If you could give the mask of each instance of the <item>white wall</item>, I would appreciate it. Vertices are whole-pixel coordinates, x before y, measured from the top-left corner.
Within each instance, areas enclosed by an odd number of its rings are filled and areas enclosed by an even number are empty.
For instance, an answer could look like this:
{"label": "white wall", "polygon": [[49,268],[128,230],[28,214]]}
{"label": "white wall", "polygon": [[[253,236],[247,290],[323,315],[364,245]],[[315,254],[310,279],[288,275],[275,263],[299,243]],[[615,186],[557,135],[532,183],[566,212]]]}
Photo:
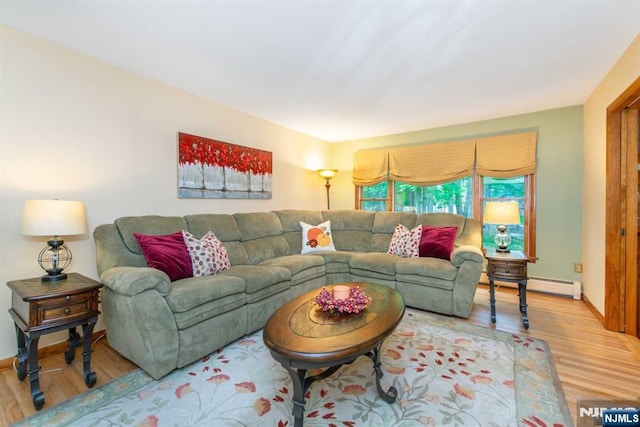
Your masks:
{"label": "white wall", "polygon": [[638,36],[584,104],[584,180],[583,195],[584,203],[583,226],[584,294],[595,307],[604,315],[604,302],[605,260],[607,249],[605,245],[606,209],[606,108],[640,76],[640,36]]}
{"label": "white wall", "polygon": [[[311,170],[327,164],[329,144],[120,69],[0,25],[0,234],[4,237],[0,249],[0,361],[16,353],[13,323],[7,312],[11,305],[10,290],[3,284],[11,280],[40,276],[43,272],[37,264],[37,256],[46,239],[27,238],[19,235],[22,207],[26,199],[58,199],[81,200],[86,204],[89,234],[80,238],[66,238],[73,253],[73,263],[68,269],[96,278],[95,249],[91,233],[98,224],[111,222],[119,216],[145,214],[178,215],[202,212],[230,213],[288,208],[321,209],[325,207],[324,181]],[[262,200],[178,199],[176,162],[178,130],[273,152],[273,199]],[[42,337],[41,347],[67,338],[61,333]]]}

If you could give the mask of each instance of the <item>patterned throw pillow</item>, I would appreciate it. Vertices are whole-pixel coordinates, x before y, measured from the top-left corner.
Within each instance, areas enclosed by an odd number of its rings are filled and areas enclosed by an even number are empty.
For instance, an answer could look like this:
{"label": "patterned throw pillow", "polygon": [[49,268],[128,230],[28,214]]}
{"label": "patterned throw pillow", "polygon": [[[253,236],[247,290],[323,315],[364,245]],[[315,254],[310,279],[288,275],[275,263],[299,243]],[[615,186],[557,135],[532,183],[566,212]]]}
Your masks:
{"label": "patterned throw pillow", "polygon": [[227,250],[213,232],[209,231],[199,240],[186,230],[182,230],[183,239],[188,251],[192,264],[193,276],[196,277],[216,274],[228,270],[230,266]]}
{"label": "patterned throw pillow", "polygon": [[422,233],[422,225],[419,225],[410,230],[405,226],[399,223],[395,228],[388,250],[388,253],[404,257],[419,257],[419,246]]}
{"label": "patterned throw pillow", "polygon": [[316,226],[305,223],[301,221],[300,224],[302,228],[302,247],[301,254],[305,254],[320,251],[334,251],[336,250],[334,245],[329,221],[324,222]]}

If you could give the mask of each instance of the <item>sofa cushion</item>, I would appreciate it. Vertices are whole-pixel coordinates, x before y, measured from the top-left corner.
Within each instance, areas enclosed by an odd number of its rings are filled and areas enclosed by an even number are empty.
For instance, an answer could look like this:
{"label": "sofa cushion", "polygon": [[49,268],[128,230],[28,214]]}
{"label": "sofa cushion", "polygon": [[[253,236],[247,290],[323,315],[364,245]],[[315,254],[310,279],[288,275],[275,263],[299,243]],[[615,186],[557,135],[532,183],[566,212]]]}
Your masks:
{"label": "sofa cushion", "polygon": [[322,212],[323,217],[323,221],[330,220],[335,230],[351,230],[372,231],[376,213],[374,212],[359,210],[328,210]]}
{"label": "sofa cushion", "polygon": [[178,330],[183,330],[202,323],[209,319],[211,319],[244,306],[248,300],[243,293],[235,293],[237,294],[228,295],[212,301],[202,301],[202,304],[182,312],[173,312]]}
{"label": "sofa cushion", "polygon": [[264,266],[285,268],[289,270],[291,274],[291,285],[294,286],[312,279],[324,276],[325,272],[324,259],[316,254],[312,255],[293,255],[275,258],[263,261],[259,266]]}
{"label": "sofa cushion", "polygon": [[300,223],[302,240],[301,253],[304,254],[323,251],[335,251],[331,229],[331,225],[330,221],[326,221],[317,225],[312,225],[301,221]]}
{"label": "sofa cushion", "polygon": [[265,260],[276,258],[289,255],[289,247],[283,236],[271,236],[243,242],[242,243],[249,258],[250,263],[256,265]]}
{"label": "sofa cushion", "polygon": [[356,254],[350,258],[349,263],[351,270],[357,269],[360,273],[368,271],[373,272],[387,276],[394,276],[396,272],[396,264],[401,258],[394,255],[383,253],[365,253],[361,254]]}
{"label": "sofa cushion", "polygon": [[456,277],[458,269],[449,261],[437,258],[428,257],[426,258],[405,258],[399,259],[395,266],[397,275],[409,275],[427,277],[431,277],[451,281],[451,288],[453,285],[453,281]]}
{"label": "sofa cushion", "polygon": [[122,217],[115,220],[114,223],[126,247],[132,252],[138,254],[142,254],[141,249],[133,233],[149,235],[168,235],[188,228],[186,222],[182,217],[174,217],[151,215],[146,216],[128,217]]}
{"label": "sofa cushion", "polygon": [[171,281],[174,281],[192,276],[192,262],[182,236],[182,232],[177,232],[167,235],[161,235],[157,236],[134,233],[134,236],[138,242],[148,266],[161,270],[168,275]]}
{"label": "sofa cushion", "polygon": [[247,302],[252,303],[258,301],[285,290],[290,287],[291,272],[287,268],[250,265],[241,265],[237,266],[233,266],[227,271],[222,274],[238,277],[244,280],[245,284],[245,291],[247,295]]}
{"label": "sofa cushion", "polygon": [[337,250],[350,251],[367,252],[371,251],[373,234],[372,229],[375,216],[375,212],[348,210],[333,210],[329,211],[323,211],[323,219],[331,221],[331,226],[334,239],[334,245]]}
{"label": "sofa cushion", "polygon": [[231,265],[250,264],[248,255],[244,247],[240,242],[242,236],[235,219],[233,215],[227,214],[197,214],[185,216],[189,231],[196,237],[204,236],[208,231],[212,231],[223,244],[226,249]]}
{"label": "sofa cushion", "polygon": [[422,231],[419,244],[419,257],[432,257],[450,260],[450,256],[453,249],[455,240],[457,233],[457,227],[436,227],[422,226]]}
{"label": "sofa cushion", "polygon": [[284,232],[296,231],[300,232],[300,221],[312,224],[318,224],[324,221],[320,211],[306,210],[279,210],[274,212],[278,217],[281,223]]}
{"label": "sofa cushion", "polygon": [[250,263],[256,265],[265,260],[288,255],[290,252],[289,246],[283,236],[283,230],[278,216],[272,212],[255,212],[253,213],[240,213],[234,214],[239,229],[242,235],[241,241],[246,251]]}
{"label": "sofa cushion", "polygon": [[183,229],[182,235],[192,263],[193,273],[194,277],[216,274],[224,271],[230,269],[230,264],[226,249],[213,232],[209,231],[200,239],[196,239],[192,234]]}
{"label": "sofa cushion", "polygon": [[220,241],[224,242],[231,241],[239,241],[242,236],[233,215],[227,214],[196,214],[192,215],[188,215],[184,217],[187,223],[189,231],[196,236],[204,236],[208,231],[212,231]]}
{"label": "sofa cushion", "polygon": [[372,230],[373,231],[371,252],[387,252],[394,232],[397,225],[400,224],[404,225],[406,228],[410,229],[415,228],[416,214],[411,212],[376,212],[375,218]]}
{"label": "sofa cushion", "polygon": [[243,242],[273,236],[279,236],[283,234],[283,228],[277,215],[272,212],[254,212],[252,213],[237,213],[233,215],[235,219],[242,236],[241,239]]}
{"label": "sofa cushion", "polygon": [[235,294],[242,294],[245,290],[245,281],[238,277],[225,275],[218,275],[186,278],[172,283],[169,293],[165,298],[170,307],[173,312],[185,312],[209,301],[214,301]]}
{"label": "sofa cushion", "polygon": [[362,254],[358,252],[340,251],[328,251],[324,252],[318,252],[313,255],[320,256],[324,258],[324,262],[326,273],[348,273],[350,270],[349,261],[353,255]]}
{"label": "sofa cushion", "polygon": [[390,235],[394,232],[397,225],[401,224],[410,229],[416,225],[416,214],[411,212],[376,212],[372,230],[375,233],[385,233]]}

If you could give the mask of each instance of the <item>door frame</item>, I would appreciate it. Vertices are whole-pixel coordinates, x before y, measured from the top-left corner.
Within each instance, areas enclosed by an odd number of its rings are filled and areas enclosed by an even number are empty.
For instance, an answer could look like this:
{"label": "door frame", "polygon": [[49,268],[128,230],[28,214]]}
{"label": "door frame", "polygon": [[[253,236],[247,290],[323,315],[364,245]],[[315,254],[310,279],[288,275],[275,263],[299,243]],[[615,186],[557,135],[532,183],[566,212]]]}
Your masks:
{"label": "door frame", "polygon": [[606,329],[638,336],[638,313],[640,306],[637,275],[638,271],[638,160],[638,120],[640,105],[640,76],[607,108],[607,115],[606,210],[605,300],[604,325]]}

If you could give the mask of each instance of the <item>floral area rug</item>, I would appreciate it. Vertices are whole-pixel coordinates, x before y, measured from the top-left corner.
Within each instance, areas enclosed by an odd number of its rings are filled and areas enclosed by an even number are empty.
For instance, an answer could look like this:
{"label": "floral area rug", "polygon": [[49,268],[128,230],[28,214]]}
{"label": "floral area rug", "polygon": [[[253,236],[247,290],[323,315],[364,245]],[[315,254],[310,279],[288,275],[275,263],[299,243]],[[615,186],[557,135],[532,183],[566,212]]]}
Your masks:
{"label": "floral area rug", "polygon": [[[305,426],[560,426],[573,425],[548,346],[544,341],[475,326],[458,319],[408,309],[403,320],[392,335],[384,342],[381,353],[383,371],[382,386],[386,390],[392,385],[399,391],[395,403],[385,403],[377,394],[371,360],[364,356],[342,367],[330,377],[312,384],[307,393],[304,417]],[[20,422],[20,426],[252,426],[293,426],[292,407],[293,387],[288,373],[273,359],[263,343],[261,330],[237,341],[204,358],[157,381],[139,369],[111,382]]]}

